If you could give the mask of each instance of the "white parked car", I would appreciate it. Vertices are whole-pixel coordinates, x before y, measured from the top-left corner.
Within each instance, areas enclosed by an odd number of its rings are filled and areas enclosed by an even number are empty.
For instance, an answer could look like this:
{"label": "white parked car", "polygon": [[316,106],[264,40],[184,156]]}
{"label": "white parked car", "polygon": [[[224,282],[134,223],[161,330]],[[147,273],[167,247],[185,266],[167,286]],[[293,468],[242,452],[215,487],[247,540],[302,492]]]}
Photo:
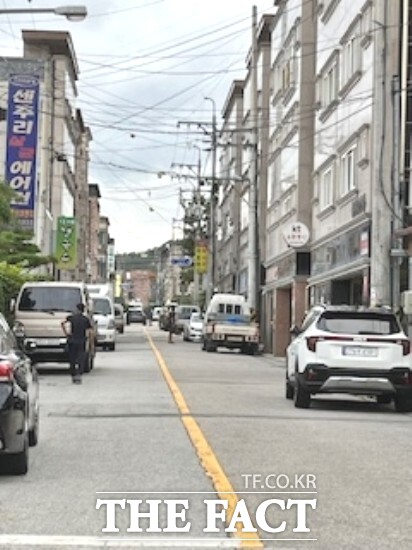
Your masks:
{"label": "white parked car", "polygon": [[97,336],[97,346],[100,346],[104,349],[108,349],[111,351],[115,351],[116,337],[116,332],[115,313],[113,301],[109,297],[103,296],[92,296],[93,310],[93,318],[96,324]]}
{"label": "white parked car", "polygon": [[376,396],[378,403],[390,403],[393,398],[397,412],[412,412],[412,366],[410,341],[402,329],[398,319],[388,308],[378,308],[374,309],[348,306],[315,306],[307,315],[300,330],[292,329],[295,337],[287,348],[286,398],[293,399],[297,408],[309,408],[312,395],[322,393],[332,393]]}
{"label": "white parked car", "polygon": [[202,313],[196,312],[192,313],[188,322],[184,325],[183,332],[183,341],[202,341],[203,319]]}

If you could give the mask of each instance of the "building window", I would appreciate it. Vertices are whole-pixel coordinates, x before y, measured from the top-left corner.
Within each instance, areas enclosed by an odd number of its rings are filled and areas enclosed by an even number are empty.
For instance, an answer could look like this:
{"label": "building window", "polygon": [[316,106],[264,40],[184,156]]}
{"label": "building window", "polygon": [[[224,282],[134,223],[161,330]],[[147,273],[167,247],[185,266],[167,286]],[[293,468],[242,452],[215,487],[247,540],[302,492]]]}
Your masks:
{"label": "building window", "polygon": [[366,167],[369,163],[369,159],[370,153],[369,154],[370,138],[370,134],[369,125],[364,125],[361,129],[359,134],[358,143],[358,155],[357,162],[359,167],[362,168]]}
{"label": "building window", "polygon": [[241,230],[245,229],[248,225],[249,219],[249,207],[248,203],[249,199],[249,192],[247,192],[242,195],[241,200],[241,208],[240,206],[241,213],[241,217],[240,222]]}
{"label": "building window", "polygon": [[276,99],[282,94],[283,90],[283,70],[284,62],[283,53],[278,56],[275,62],[274,69],[274,92],[273,94],[274,98],[274,102],[276,102]]}
{"label": "building window", "polygon": [[372,41],[372,4],[371,0],[369,0],[362,9],[361,34],[361,46],[366,49]]}
{"label": "building window", "polygon": [[282,85],[283,93],[285,98],[285,102],[288,101],[296,86],[297,74],[297,59],[294,53],[294,45],[293,41],[295,32],[290,39],[290,42],[286,49],[285,54],[284,62],[282,72]]}
{"label": "building window", "polygon": [[321,174],[319,185],[319,206],[321,211],[324,210],[333,204],[334,178],[334,171],[333,166],[332,165]]}
{"label": "building window", "polygon": [[358,73],[361,69],[360,29],[360,22],[359,17],[352,25],[351,29],[341,41],[342,48],[341,59],[341,65],[342,69],[341,74],[342,75],[341,82],[341,88],[345,88]]}
{"label": "building window", "polygon": [[351,191],[356,188],[355,181],[355,157],[356,147],[354,146],[347,150],[341,157],[341,161],[340,165],[341,171],[341,196],[345,195]]}
{"label": "building window", "polygon": [[351,37],[346,43],[343,47],[342,58],[342,83],[345,84],[354,73],[356,64],[355,55],[355,38]]}
{"label": "building window", "polygon": [[322,99],[322,104],[326,107],[330,105],[334,101],[337,99],[337,60],[335,59],[334,61],[323,74]]}
{"label": "building window", "polygon": [[282,216],[286,215],[291,211],[292,207],[292,199],[290,195],[284,199],[282,205]]}

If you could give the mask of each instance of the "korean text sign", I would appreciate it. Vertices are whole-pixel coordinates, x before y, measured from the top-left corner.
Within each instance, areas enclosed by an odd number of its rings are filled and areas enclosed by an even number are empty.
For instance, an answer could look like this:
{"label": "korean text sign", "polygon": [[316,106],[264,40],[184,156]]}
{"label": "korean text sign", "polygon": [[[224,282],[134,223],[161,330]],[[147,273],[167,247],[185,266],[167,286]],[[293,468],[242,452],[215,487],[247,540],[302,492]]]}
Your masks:
{"label": "korean text sign", "polygon": [[38,129],[39,91],[39,77],[35,75],[22,74],[9,76],[8,96],[6,164],[5,174],[6,180],[12,189],[17,193],[18,197],[11,205],[20,221],[23,228],[30,231],[34,231],[34,215],[36,196],[36,164]]}
{"label": "korean text sign", "polygon": [[57,233],[56,248],[57,267],[60,269],[64,269],[68,270],[75,269],[77,265],[77,227],[75,218],[71,217],[59,216],[58,219]]}

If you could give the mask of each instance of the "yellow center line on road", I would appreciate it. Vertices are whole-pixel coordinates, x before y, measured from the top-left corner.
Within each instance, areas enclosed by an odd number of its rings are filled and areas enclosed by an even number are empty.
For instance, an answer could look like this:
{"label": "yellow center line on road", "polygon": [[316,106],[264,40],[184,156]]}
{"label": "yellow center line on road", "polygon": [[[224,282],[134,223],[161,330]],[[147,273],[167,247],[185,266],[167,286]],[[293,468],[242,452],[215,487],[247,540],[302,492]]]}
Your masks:
{"label": "yellow center line on road", "polygon": [[[182,421],[199,458],[202,466],[210,478],[219,498],[228,502],[228,512],[226,524],[228,525],[237,505],[239,501],[238,497],[231,483],[225,473],[216,456],[197,422],[191,414],[185,399],[173,377],[162,355],[155,345],[153,340],[149,333],[144,329],[145,334],[155,355],[160,367],[162,373],[167,383],[179,410],[182,415]],[[246,548],[263,548],[264,546],[257,533],[245,533],[241,531],[243,524],[236,524],[236,532],[232,535],[241,540],[241,547]]]}

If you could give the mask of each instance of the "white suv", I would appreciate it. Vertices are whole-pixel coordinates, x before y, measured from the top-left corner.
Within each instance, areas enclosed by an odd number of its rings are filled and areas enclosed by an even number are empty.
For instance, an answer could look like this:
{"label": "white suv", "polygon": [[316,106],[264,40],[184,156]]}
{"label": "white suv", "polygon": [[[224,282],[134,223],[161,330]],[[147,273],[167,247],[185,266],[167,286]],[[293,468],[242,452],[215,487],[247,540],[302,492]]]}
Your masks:
{"label": "white suv", "polygon": [[393,398],[397,412],[412,412],[412,364],[409,339],[402,329],[396,315],[386,308],[364,308],[352,306],[315,306],[307,315],[300,330],[293,329],[294,338],[287,349],[286,398],[293,399],[297,408],[306,408],[310,407],[311,395],[319,393],[334,393],[376,396],[378,403],[390,403]]}

